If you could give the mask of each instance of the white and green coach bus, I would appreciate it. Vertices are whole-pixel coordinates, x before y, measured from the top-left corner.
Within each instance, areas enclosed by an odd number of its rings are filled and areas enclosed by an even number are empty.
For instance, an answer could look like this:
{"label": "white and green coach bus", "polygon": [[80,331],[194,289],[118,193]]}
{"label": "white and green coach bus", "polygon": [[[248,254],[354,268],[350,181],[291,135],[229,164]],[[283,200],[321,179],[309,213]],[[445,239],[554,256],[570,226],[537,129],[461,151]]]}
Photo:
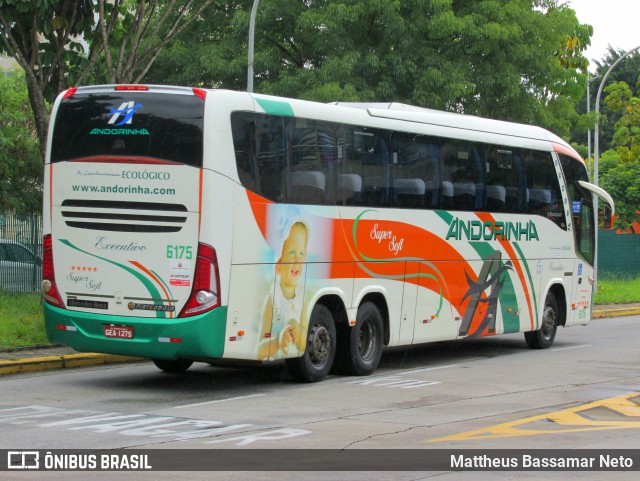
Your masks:
{"label": "white and green coach bus", "polygon": [[323,104],[240,92],[143,85],[109,85],[74,88],[62,93],[53,105],[45,168],[43,294],[46,328],[50,340],[78,350],[148,357],[166,372],[184,371],[195,361],[211,362],[221,359],[264,361],[284,359],[293,378],[304,381],[322,380],[333,366],[337,372],[366,376],[375,370],[385,347],[521,332],[532,349],[551,346],[558,327],[589,323],[591,319],[596,225],[594,194],[613,204],[607,193],[589,183],[584,161],[565,141],[540,128],[395,104]]}

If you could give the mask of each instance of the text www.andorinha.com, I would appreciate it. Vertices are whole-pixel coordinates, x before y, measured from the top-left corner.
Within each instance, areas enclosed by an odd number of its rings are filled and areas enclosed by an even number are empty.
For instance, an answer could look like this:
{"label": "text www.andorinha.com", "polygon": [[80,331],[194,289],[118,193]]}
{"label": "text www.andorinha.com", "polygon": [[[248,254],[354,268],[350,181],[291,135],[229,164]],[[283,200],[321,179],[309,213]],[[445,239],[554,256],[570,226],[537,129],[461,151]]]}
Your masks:
{"label": "text www.andorinha.com", "polygon": [[127,186],[116,185],[108,186],[84,185],[72,185],[72,190],[75,192],[108,193],[132,194],[155,195],[175,195],[175,189],[171,188],[161,188],[157,187],[153,188],[129,185]]}

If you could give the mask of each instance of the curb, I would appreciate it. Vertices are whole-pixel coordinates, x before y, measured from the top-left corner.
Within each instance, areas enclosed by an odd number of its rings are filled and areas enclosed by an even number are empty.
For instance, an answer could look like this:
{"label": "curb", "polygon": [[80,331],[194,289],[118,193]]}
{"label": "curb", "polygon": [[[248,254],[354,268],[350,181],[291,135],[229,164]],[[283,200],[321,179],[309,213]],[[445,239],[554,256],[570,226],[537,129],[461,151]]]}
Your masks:
{"label": "curb", "polygon": [[592,314],[592,319],[599,319],[611,317],[616,317],[636,315],[640,315],[640,305],[635,307],[616,308],[604,310],[594,310]]}
{"label": "curb", "polygon": [[37,372],[52,369],[71,368],[116,363],[122,363],[146,360],[144,358],[107,354],[81,353],[57,356],[37,357],[13,360],[0,360],[0,375],[20,373]]}

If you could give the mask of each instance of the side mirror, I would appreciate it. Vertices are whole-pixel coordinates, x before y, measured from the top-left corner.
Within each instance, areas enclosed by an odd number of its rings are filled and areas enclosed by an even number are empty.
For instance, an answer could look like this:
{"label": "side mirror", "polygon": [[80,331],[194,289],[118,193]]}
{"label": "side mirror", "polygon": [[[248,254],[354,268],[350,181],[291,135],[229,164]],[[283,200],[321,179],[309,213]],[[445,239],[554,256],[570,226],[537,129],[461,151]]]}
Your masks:
{"label": "side mirror", "polygon": [[600,198],[604,201],[604,229],[613,229],[615,218],[615,205],[613,199],[606,191],[599,187],[587,182],[580,180],[576,182],[583,188],[589,191]]}
{"label": "side mirror", "polygon": [[612,210],[608,204],[605,204],[602,210],[602,218],[601,223],[602,229],[607,230],[613,230],[615,222],[615,216]]}

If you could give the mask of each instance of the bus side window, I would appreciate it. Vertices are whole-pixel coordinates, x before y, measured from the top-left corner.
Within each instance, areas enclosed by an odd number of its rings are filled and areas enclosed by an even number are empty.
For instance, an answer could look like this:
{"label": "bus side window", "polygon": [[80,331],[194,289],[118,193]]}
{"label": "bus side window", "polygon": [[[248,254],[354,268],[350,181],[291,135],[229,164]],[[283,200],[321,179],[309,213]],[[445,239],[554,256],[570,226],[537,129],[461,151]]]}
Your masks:
{"label": "bus side window", "polygon": [[443,162],[444,179],[443,184],[443,194],[445,190],[445,182],[450,182],[453,187],[453,210],[477,211],[482,209],[484,200],[484,187],[482,159],[478,146],[474,145],[469,142],[459,142],[452,142],[445,148]]}
{"label": "bus side window", "polygon": [[287,157],[287,152],[284,141],[284,120],[282,117],[257,115],[255,141],[256,157],[258,166],[261,195],[273,201],[282,201],[284,198],[285,188],[289,186],[285,181],[285,169]]}
{"label": "bus side window", "polygon": [[245,113],[236,112],[231,115],[232,135],[236,159],[236,163],[240,182],[243,187],[257,193],[260,193],[259,182],[259,175],[255,149],[255,122]]}
{"label": "bus side window", "polygon": [[513,186],[509,179],[513,178],[513,152],[505,148],[492,148],[487,159],[486,172],[487,181],[486,192],[486,210],[499,213],[507,211],[507,192],[511,189],[511,195],[517,198],[518,192],[517,184]]}
{"label": "bus side window", "polygon": [[338,146],[339,139],[342,130],[338,124],[301,118],[288,119],[290,127],[287,137],[288,143],[289,161],[287,173],[288,184],[286,202],[320,205],[335,205],[339,195],[339,182],[353,188],[354,183],[341,181],[338,172],[338,167],[342,160],[345,145]]}
{"label": "bus side window", "polygon": [[591,193],[582,189],[578,183],[580,180],[589,182],[588,175],[584,164],[576,159],[560,154],[559,156],[565,179],[573,223],[573,229],[576,248],[589,263],[593,263],[594,257],[594,228],[595,230],[593,207],[593,201]]}
{"label": "bus side window", "polygon": [[429,145],[426,138],[417,134],[403,133],[394,133],[392,137],[393,177],[393,197],[394,205],[406,208],[424,208],[426,193],[426,172]]}
{"label": "bus side window", "polygon": [[454,210],[457,206],[454,206],[454,177],[456,173],[457,153],[457,149],[452,144],[445,144],[440,151],[440,163],[442,166],[442,197],[441,206],[442,208]]}
{"label": "bus side window", "polygon": [[392,203],[391,191],[392,185],[392,174],[391,167],[392,155],[389,149],[388,135],[386,131],[375,131],[365,128],[354,131],[354,149],[361,160],[363,181],[363,202],[367,205],[375,207],[390,207]]}
{"label": "bus side window", "polygon": [[546,152],[528,151],[525,157],[525,167],[529,200],[529,213],[543,216],[548,218],[562,228],[567,229],[562,199],[560,194],[558,177],[550,153]]}
{"label": "bus side window", "polygon": [[[356,151],[356,145],[354,145],[354,127],[345,125],[337,125],[335,131],[336,144],[335,159],[335,164],[337,167],[337,175],[335,192],[336,202],[339,205],[362,205],[363,179],[363,169],[360,156]],[[364,147],[359,146],[360,150]]]}
{"label": "bus side window", "polygon": [[529,192],[527,187],[526,176],[523,159],[518,150],[512,157],[512,169],[506,173],[505,188],[506,186],[506,211],[512,213],[523,213],[528,212],[529,198]]}

